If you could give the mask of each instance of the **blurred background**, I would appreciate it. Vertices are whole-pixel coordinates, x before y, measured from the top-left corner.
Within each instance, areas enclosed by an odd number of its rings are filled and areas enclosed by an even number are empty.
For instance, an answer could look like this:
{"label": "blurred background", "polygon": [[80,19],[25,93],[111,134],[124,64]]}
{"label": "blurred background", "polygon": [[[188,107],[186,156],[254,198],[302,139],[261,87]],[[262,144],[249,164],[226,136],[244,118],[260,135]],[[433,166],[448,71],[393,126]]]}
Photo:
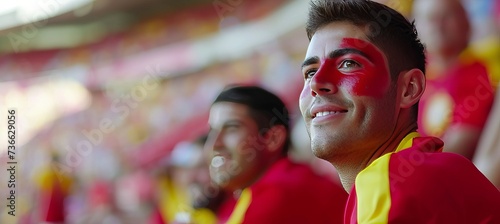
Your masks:
{"label": "blurred background", "polygon": [[[207,132],[208,110],[212,100],[225,85],[235,83],[253,83],[262,85],[280,95],[288,105],[295,123],[300,117],[298,110],[298,99],[303,83],[300,68],[308,43],[304,28],[309,1],[297,0],[253,1],[233,0],[18,0],[3,1],[0,8],[0,117],[5,118],[9,108],[17,109],[16,190],[16,216],[13,220],[4,204],[10,190],[3,185],[8,182],[6,118],[0,128],[0,182],[2,186],[0,192],[0,223],[40,223],[40,214],[48,202],[42,199],[45,190],[51,188],[56,179],[63,183],[60,190],[65,198],[65,223],[144,223],[152,210],[147,205],[152,196],[157,170],[168,163],[172,151],[179,143],[193,140]],[[473,26],[472,44],[479,51],[491,50],[487,43],[498,41],[499,0],[463,0]],[[381,1],[397,9],[410,18],[411,1]],[[99,207],[104,207],[100,221],[89,221]],[[309,157],[308,152],[298,152],[299,157]],[[302,132],[300,141],[307,141],[307,136]]]}

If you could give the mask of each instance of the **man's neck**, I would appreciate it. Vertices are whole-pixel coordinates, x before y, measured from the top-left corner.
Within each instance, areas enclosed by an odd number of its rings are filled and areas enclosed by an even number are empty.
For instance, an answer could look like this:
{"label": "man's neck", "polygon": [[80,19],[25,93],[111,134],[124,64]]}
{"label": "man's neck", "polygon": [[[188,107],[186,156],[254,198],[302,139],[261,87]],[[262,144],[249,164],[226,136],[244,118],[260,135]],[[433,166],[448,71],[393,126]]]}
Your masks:
{"label": "man's neck", "polygon": [[397,148],[401,141],[410,133],[416,131],[417,127],[417,123],[413,123],[396,129],[393,133],[384,143],[379,146],[374,150],[370,150],[371,154],[365,155],[361,155],[362,151],[358,154],[354,155],[332,162],[340,176],[341,182],[344,188],[347,192],[351,191],[354,185],[356,177],[359,173],[368,166],[374,161],[380,157],[388,153],[394,152]]}
{"label": "man's neck", "polygon": [[273,166],[281,160],[281,159],[286,158],[286,156],[282,154],[275,154],[273,155],[269,155],[268,157],[269,159],[264,163],[259,165],[260,169],[259,172],[245,185],[239,188],[234,189],[232,190],[233,192],[240,191],[251,186],[259,181],[272,167]]}

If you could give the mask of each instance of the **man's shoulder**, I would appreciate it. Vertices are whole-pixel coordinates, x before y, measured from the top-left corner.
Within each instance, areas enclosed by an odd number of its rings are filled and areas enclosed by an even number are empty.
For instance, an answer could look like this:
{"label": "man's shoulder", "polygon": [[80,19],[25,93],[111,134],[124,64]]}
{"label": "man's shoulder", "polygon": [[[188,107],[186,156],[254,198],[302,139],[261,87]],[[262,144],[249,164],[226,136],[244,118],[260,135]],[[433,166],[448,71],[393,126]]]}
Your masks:
{"label": "man's shoulder", "polygon": [[395,168],[391,166],[402,164],[413,166],[410,168],[421,168],[440,169],[440,171],[446,171],[449,169],[442,169],[445,168],[457,166],[461,167],[465,166],[468,168],[473,168],[472,162],[459,154],[442,152],[444,143],[441,139],[433,137],[415,137],[412,146],[408,148],[392,154],[390,160],[390,169]]}
{"label": "man's shoulder", "polygon": [[474,165],[470,160],[458,154],[436,151],[438,152],[430,152],[420,147],[412,147],[400,152],[392,154],[389,163],[389,177],[391,189],[393,193],[397,191],[402,195],[413,196],[417,198],[423,198],[432,197],[437,200],[441,198],[457,197],[468,198],[463,200],[465,201],[473,197],[487,200],[494,198],[500,201],[500,193]]}
{"label": "man's shoulder", "polygon": [[332,181],[317,174],[309,165],[295,162],[292,161],[288,158],[283,158],[273,165],[257,184],[258,185],[264,185],[283,186],[284,188],[305,186],[313,184],[329,185],[336,185]]}
{"label": "man's shoulder", "polygon": [[293,198],[297,199],[303,197],[321,200],[321,198],[329,199],[337,198],[345,201],[347,198],[347,194],[341,186],[335,183],[329,178],[317,174],[309,165],[305,164],[297,163],[286,158],[279,161],[258,181],[251,188],[256,197],[263,195],[271,194],[275,197],[289,198]]}
{"label": "man's shoulder", "polygon": [[[343,189],[328,178],[322,177],[315,173],[309,165],[297,163],[291,161],[287,159],[279,160],[256,184],[250,187],[252,194],[252,203],[247,211],[248,223],[330,223],[334,220],[341,221],[344,210],[344,206],[347,199],[347,194]],[[313,204],[317,206],[310,206]]]}
{"label": "man's shoulder", "polygon": [[389,171],[390,175],[398,175],[407,179],[416,179],[416,181],[437,179],[435,181],[442,181],[444,177],[449,180],[453,177],[482,176],[480,173],[470,160],[460,155],[453,153],[442,152],[442,142],[440,139],[432,137],[421,137],[413,139],[414,143],[410,148],[392,154],[389,163]]}
{"label": "man's shoulder", "polygon": [[500,199],[500,193],[469,160],[459,154],[439,152],[432,153],[428,152],[421,153],[419,150],[410,148],[399,153],[393,154],[391,158],[389,179],[392,205],[391,216],[410,217],[413,211],[426,211],[419,215],[422,220],[435,220],[466,223],[475,223],[500,219],[498,203]]}
{"label": "man's shoulder", "polygon": [[[363,197],[378,200],[377,205],[388,204],[390,209],[388,214],[389,220],[396,222],[407,222],[413,220],[422,223],[428,222],[439,223],[477,223],[489,220],[500,220],[498,203],[500,199],[500,193],[468,159],[457,154],[441,152],[435,148],[439,146],[439,141],[434,138],[421,138],[413,142],[413,146],[398,152],[384,155],[377,163],[371,165],[359,175],[356,181],[356,189],[358,203]],[[375,191],[373,186],[377,186]]]}
{"label": "man's shoulder", "polygon": [[484,189],[496,195],[498,192],[482,173],[477,169],[471,161],[460,155],[452,153],[441,152],[443,143],[440,139],[432,137],[418,137],[413,139],[413,143],[411,147],[397,152],[384,155],[360,173],[357,178],[369,178],[372,183],[375,180],[383,181],[388,180],[390,185],[391,190],[411,191],[417,194],[421,193],[425,195],[427,191],[438,192],[444,189],[460,192],[463,188],[474,189]]}

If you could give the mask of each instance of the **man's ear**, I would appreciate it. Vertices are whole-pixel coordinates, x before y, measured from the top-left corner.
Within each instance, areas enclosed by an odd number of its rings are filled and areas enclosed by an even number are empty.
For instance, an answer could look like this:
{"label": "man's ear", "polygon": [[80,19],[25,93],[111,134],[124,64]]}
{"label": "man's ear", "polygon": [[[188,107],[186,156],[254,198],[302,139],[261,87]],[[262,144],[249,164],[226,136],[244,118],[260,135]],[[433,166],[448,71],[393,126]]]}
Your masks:
{"label": "man's ear", "polygon": [[409,108],[416,104],[420,99],[425,89],[426,81],[425,77],[423,73],[420,69],[411,69],[411,70],[403,72],[403,74],[400,74],[398,82],[399,82],[399,86],[401,91],[399,93],[401,98],[400,105],[401,108]]}
{"label": "man's ear", "polygon": [[272,152],[278,150],[281,152],[285,144],[287,133],[286,128],[282,125],[274,125],[265,133],[266,145],[268,150]]}

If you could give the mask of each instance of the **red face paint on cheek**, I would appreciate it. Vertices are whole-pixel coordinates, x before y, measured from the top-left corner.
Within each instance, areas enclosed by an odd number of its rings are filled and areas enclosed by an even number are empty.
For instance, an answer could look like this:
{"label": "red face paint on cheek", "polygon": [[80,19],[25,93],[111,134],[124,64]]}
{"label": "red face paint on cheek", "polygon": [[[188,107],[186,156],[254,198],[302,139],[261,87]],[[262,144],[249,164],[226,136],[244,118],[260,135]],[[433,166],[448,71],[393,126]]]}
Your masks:
{"label": "red face paint on cheek", "polygon": [[355,49],[365,54],[368,60],[361,62],[360,61],[362,68],[352,75],[345,75],[342,83],[352,94],[362,96],[383,97],[390,85],[390,75],[388,69],[387,61],[385,55],[375,46],[370,43],[360,39],[350,38],[343,38],[339,48],[346,48]]}

